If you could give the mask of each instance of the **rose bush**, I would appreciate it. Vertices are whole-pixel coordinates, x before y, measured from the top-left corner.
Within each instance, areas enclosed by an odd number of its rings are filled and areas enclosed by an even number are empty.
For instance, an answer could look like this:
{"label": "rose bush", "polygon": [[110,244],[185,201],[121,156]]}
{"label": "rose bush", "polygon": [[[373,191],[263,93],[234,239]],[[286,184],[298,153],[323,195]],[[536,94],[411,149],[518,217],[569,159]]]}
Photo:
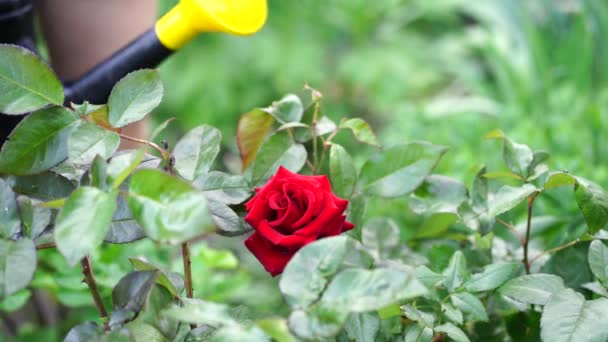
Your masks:
{"label": "rose bush", "polygon": [[[304,99],[290,94],[268,106],[242,114],[236,135],[240,155],[219,159],[221,135],[218,130],[205,124],[191,130],[173,144],[155,138],[170,122],[162,123],[146,141],[120,133],[121,127],[155,108],[160,99],[145,92],[162,93],[163,87],[155,70],[138,70],[119,81],[106,105],[74,104],[64,108],[61,86],[47,66],[31,54],[12,46],[0,46],[0,89],[6,89],[0,107],[11,116],[32,110],[12,133],[0,152],[0,311],[17,311],[49,292],[63,311],[73,312],[65,341],[117,341],[151,339],[162,341],[386,341],[501,340],[530,341],[608,341],[608,248],[604,242],[608,225],[608,193],[601,185],[566,172],[549,172],[548,153],[514,141],[497,129],[485,137],[500,141],[505,166],[493,172],[495,165],[476,167],[470,186],[436,171],[448,148],[419,140],[382,147],[368,123],[360,118],[342,119],[338,124],[322,114],[320,93],[307,87]],[[235,236],[248,234],[245,244],[272,276],[282,272],[278,287],[258,264],[242,268],[252,257]],[[368,146],[369,154],[349,155],[350,137]],[[143,143],[138,150],[117,151],[121,138]],[[386,205],[385,216],[367,217],[366,207]],[[242,307],[273,301],[263,310],[249,312]],[[256,296],[238,290],[252,285]],[[29,336],[24,340],[48,340],[53,338]],[[84,306],[90,315],[78,315]]]}
{"label": "rose bush", "polygon": [[354,225],[346,220],[344,213],[349,202],[333,194],[328,178],[324,176],[308,176],[295,174],[283,167],[279,167],[277,173],[269,179],[268,183],[262,187],[255,190],[256,194],[246,203],[247,215],[244,220],[251,225],[255,231],[245,242],[246,246],[258,259],[269,273],[274,276],[280,274],[294,254],[303,246],[324,237],[335,236],[352,229]]}

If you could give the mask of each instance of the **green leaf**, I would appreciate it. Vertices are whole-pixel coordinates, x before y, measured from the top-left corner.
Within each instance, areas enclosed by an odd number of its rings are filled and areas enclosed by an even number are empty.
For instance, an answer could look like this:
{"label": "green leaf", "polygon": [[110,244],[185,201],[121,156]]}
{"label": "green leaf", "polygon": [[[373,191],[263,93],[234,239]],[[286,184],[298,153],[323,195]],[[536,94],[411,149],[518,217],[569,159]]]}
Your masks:
{"label": "green leaf", "polygon": [[108,165],[104,158],[98,155],[93,159],[93,160],[89,169],[88,174],[88,183],[90,186],[98,188],[104,191],[108,189],[107,174],[107,169]]}
{"label": "green leaf", "polygon": [[280,165],[293,172],[297,172],[302,168],[306,161],[307,153],[303,145],[299,144],[294,144],[290,136],[285,133],[277,133],[269,138],[261,147],[256,157],[252,172],[252,184],[257,185],[261,185],[277,171]]}
{"label": "green leaf", "polygon": [[118,189],[120,185],[124,182],[143,160],[145,155],[145,149],[126,151],[114,156],[109,162],[106,170],[108,183],[112,186],[113,189]]}
{"label": "green leaf", "polygon": [[600,240],[594,240],[590,245],[588,253],[588,259],[591,270],[598,280],[604,283],[608,283],[608,247]]}
{"label": "green leaf", "polygon": [[425,286],[430,288],[434,287],[440,283],[445,279],[445,276],[434,272],[425,266],[421,265],[415,269],[415,275],[418,280],[422,282]]}
{"label": "green leaf", "polygon": [[427,290],[412,274],[395,269],[377,268],[372,270],[356,269],[346,269],[337,274],[334,279],[330,282],[321,299],[321,303],[327,307],[335,307],[354,312],[361,312],[377,310],[390,304],[404,300],[420,296],[425,294]]}
{"label": "green leaf", "polygon": [[106,105],[92,104],[88,101],[84,101],[84,102],[80,104],[76,104],[72,102],[70,102],[70,107],[77,113],[81,116],[86,116],[98,111],[102,109],[103,108],[107,107]]}
{"label": "green leaf", "polygon": [[576,185],[576,178],[568,173],[560,172],[555,172],[550,174],[545,182],[544,187],[546,190],[566,185]]}
{"label": "green leaf", "polygon": [[430,328],[422,326],[418,324],[409,324],[406,329],[405,334],[405,342],[431,342],[433,335],[433,330]]}
{"label": "green leaf", "polygon": [[22,234],[27,237],[33,240],[40,236],[51,221],[52,214],[50,208],[45,208],[40,206],[38,201],[32,199],[24,196],[19,196],[17,199],[18,207],[22,222]]}
{"label": "green leaf", "polygon": [[446,152],[446,148],[442,146],[438,146],[423,142],[415,142],[407,144],[399,145],[384,150],[370,158],[364,165],[360,174],[360,182],[363,190],[366,194],[387,197],[398,197],[412,192],[421,185],[424,180],[432,171],[438,162],[442,155]]}
{"label": "green leaf", "polygon": [[368,220],[362,229],[362,242],[366,249],[376,260],[397,259],[401,256],[401,251],[403,250],[403,246],[399,239],[399,227],[395,221],[391,219],[382,217],[377,217]]}
{"label": "green leaf", "polygon": [[593,282],[582,284],[581,287],[590,291],[598,295],[608,298],[608,288],[604,287],[601,283],[596,281],[597,282]]}
{"label": "green leaf", "polygon": [[344,328],[350,340],[353,340],[357,342],[374,342],[379,331],[380,327],[380,320],[376,315],[369,313],[361,313],[359,314],[351,314],[347,320]]}
{"label": "green leaf", "polygon": [[23,289],[5,298],[0,303],[0,310],[6,312],[12,312],[18,310],[24,306],[28,301],[32,294],[30,290]]}
{"label": "green leaf", "polygon": [[564,341],[568,342],[573,341],[593,341],[602,342],[608,340],[608,326],[606,323],[606,317],[608,317],[608,299],[604,298],[588,301],[585,300],[584,296],[570,289],[564,289],[551,296],[544,308],[541,318],[541,336],[543,341],[559,342]]}
{"label": "green leaf", "polygon": [[493,200],[489,203],[489,215],[493,217],[499,215],[512,209],[531,195],[539,190],[534,186],[530,184],[525,184],[519,187],[514,187],[506,185],[500,188],[495,195]]}
{"label": "green leaf", "polygon": [[223,325],[237,323],[229,314],[229,307],[223,304],[216,303],[197,299],[181,298],[182,306],[174,305],[163,312],[164,316],[170,317],[179,321],[191,324],[204,324],[216,327]]}
{"label": "green leaf", "polygon": [[355,139],[363,143],[375,146],[380,146],[380,145],[375,135],[370,126],[367,122],[362,119],[358,118],[351,118],[353,119],[348,119],[341,122],[339,128],[342,129],[350,129],[354,135]]}
{"label": "green leaf", "polygon": [[246,200],[251,195],[250,186],[244,177],[240,175],[232,175],[225,173],[216,171],[212,171],[199,177],[191,184],[196,188],[202,191],[209,200],[213,200],[227,204],[239,204]]}
{"label": "green leaf", "polygon": [[463,317],[462,312],[451,305],[452,304],[446,303],[442,303],[441,306],[441,310],[447,318],[451,321],[456,324],[461,325],[463,324]]}
{"label": "green leaf", "polygon": [[470,292],[479,292],[492,290],[500,286],[518,274],[521,269],[521,263],[497,263],[495,264],[490,264],[484,268],[483,272],[475,274],[465,283],[465,289]]}
{"label": "green leaf", "polygon": [[36,110],[50,104],[62,105],[64,98],[62,85],[50,68],[44,63],[34,54],[26,49],[14,45],[0,44],[0,113],[9,114],[22,114]]}
{"label": "green leaf", "polygon": [[36,175],[26,176],[12,176],[7,178],[7,181],[16,193],[24,195],[44,201],[48,201],[66,197],[70,195],[74,189],[74,186],[68,179],[53,172],[44,172]]}
{"label": "green leaf", "polygon": [[303,116],[304,110],[303,105],[299,97],[293,94],[288,94],[278,101],[274,102],[270,107],[263,109],[265,111],[273,116],[280,122],[282,123],[299,122]]}
{"label": "green leaf", "polygon": [[113,127],[122,127],[128,124],[142,119],[160,104],[163,95],[164,89],[158,72],[154,70],[148,70],[144,69],[131,72],[123,78],[114,86],[108,99],[109,121]]}
{"label": "green leaf", "polygon": [[536,179],[549,170],[548,165],[544,162],[549,159],[550,155],[544,151],[535,151],[534,154],[533,159],[527,170],[527,176],[528,174],[527,181],[529,182]]}
{"label": "green leaf", "polygon": [[414,193],[410,202],[410,206],[413,211],[418,214],[431,213],[452,213],[456,214],[459,206],[468,199],[467,190],[463,183],[452,178],[440,175],[431,175],[426,177],[423,183]]}
{"label": "green leaf", "polygon": [[411,305],[408,304],[401,307],[403,314],[409,319],[416,322],[420,323],[420,324],[431,328],[434,326],[436,318],[433,314],[424,312],[419,310]]}
{"label": "green leaf", "polygon": [[575,187],[575,197],[580,210],[589,228],[589,233],[594,234],[600,230],[608,228],[608,193],[602,187],[597,184],[582,178],[578,177]]}
{"label": "green leaf", "polygon": [[562,278],[566,287],[577,289],[583,284],[593,280],[593,275],[588,267],[573,267],[570,265],[585,265],[588,260],[588,244],[578,244],[562,250],[551,255],[550,259],[542,265],[540,272],[547,273],[556,275]]}
{"label": "green leaf", "polygon": [[307,245],[297,252],[287,265],[281,277],[279,287],[288,304],[292,307],[297,308],[304,308],[316,301],[328,282],[328,279],[336,273],[341,265],[349,246],[352,245],[352,240],[345,236],[337,236],[322,239]]}
{"label": "green leaf", "polygon": [[97,155],[101,156],[104,160],[108,158],[117,150],[120,143],[120,138],[117,133],[100,128],[96,124],[85,121],[74,130],[72,132],[68,140],[68,156],[71,162],[78,164],[90,164]]}
{"label": "green leaf", "polygon": [[159,272],[156,279],[156,283],[161,286],[168,290],[170,294],[174,297],[179,297],[180,292],[184,287],[184,282],[179,275],[175,276],[172,275],[173,273],[164,272],[157,267],[146,261],[142,259],[138,258],[129,258],[130,262],[136,271],[154,271],[158,270]]}
{"label": "green leaf", "polygon": [[128,207],[127,200],[122,195],[118,195],[116,202],[116,207],[109,230],[104,238],[105,242],[120,244],[132,242],[146,237],[146,233],[133,217],[133,215]]}
{"label": "green leaf", "polygon": [[556,293],[565,288],[563,280],[558,276],[550,274],[531,274],[518,277],[511,280],[506,283],[499,289],[499,293],[503,295],[511,298],[521,303],[543,305],[548,301],[552,294]]}
{"label": "green leaf", "polygon": [[98,326],[95,322],[91,322],[89,321],[76,326],[70,329],[70,330],[62,342],[78,342],[97,341],[99,337],[103,332],[102,328]]}
{"label": "green leaf", "polygon": [[128,204],[133,216],[145,231],[148,237],[154,240],[177,244],[213,230],[213,226],[206,199],[202,193],[194,189],[187,183],[158,170],[150,169],[142,169],[137,171],[132,175],[129,188]]}
{"label": "green leaf", "polygon": [[334,336],[338,333],[348,317],[348,313],[337,308],[330,308],[322,306],[316,306],[310,311],[294,310],[289,317],[288,323],[289,329],[299,337],[305,340],[312,340],[317,341],[322,340],[326,340]]}
{"label": "green leaf", "polygon": [[297,340],[291,333],[288,328],[287,323],[284,319],[276,318],[269,318],[265,319],[259,320],[256,323],[264,332],[276,342],[296,342]]}
{"label": "green leaf", "polygon": [[337,144],[332,144],[330,151],[330,160],[329,167],[332,189],[337,196],[347,199],[350,198],[354,190],[357,179],[357,172],[352,158],[344,148]]}
{"label": "green leaf", "polygon": [[215,128],[207,125],[203,125],[193,129],[180,139],[173,150],[173,155],[175,159],[174,167],[182,177],[190,181],[208,172],[210,169],[220,149],[221,137],[221,132]]}
{"label": "green leaf", "polygon": [[401,316],[402,313],[399,304],[394,303],[387,306],[379,309],[377,312],[380,319],[384,320],[392,317]]}
{"label": "green leaf", "polygon": [[470,340],[462,330],[453,324],[448,322],[434,328],[434,331],[437,332],[444,333],[449,337],[456,342],[469,342]]}
{"label": "green leaf", "polygon": [[358,194],[351,197],[347,209],[347,221],[353,223],[356,227],[350,231],[353,237],[358,240],[361,240],[361,228],[364,225],[366,216],[367,200],[366,195]]}
{"label": "green leaf", "polygon": [[527,171],[533,160],[533,153],[531,149],[526,145],[517,143],[505,137],[503,144],[503,158],[509,169],[513,172],[517,174],[521,175],[525,177],[527,175]]}
{"label": "green leaf", "polygon": [[271,132],[274,119],[271,115],[260,109],[255,109],[242,115],[238,123],[237,132],[237,143],[240,153],[242,161],[242,170],[246,170],[255,159],[258,152],[267,135]]}
{"label": "green leaf", "polygon": [[169,125],[171,123],[177,118],[173,117],[172,117],[164,121],[154,129],[151,134],[150,133],[147,140],[150,141],[154,141],[162,131],[164,131]]}
{"label": "green leaf", "polygon": [[220,270],[232,270],[236,269],[239,265],[239,261],[236,257],[232,251],[225,249],[213,249],[202,245],[199,251],[192,257],[203,264],[207,267],[211,269]]}
{"label": "green leaf", "polygon": [[337,128],[337,126],[334,121],[333,121],[329,118],[326,116],[322,116],[317,122],[315,126],[315,132],[317,136],[321,136],[327,134],[335,132]]}
{"label": "green leaf", "polygon": [[476,175],[472,185],[471,191],[471,195],[472,203],[473,207],[479,211],[485,211],[488,205],[488,180],[482,176],[486,173],[486,167],[482,166]]}
{"label": "green leaf", "polygon": [[147,271],[138,271],[132,272],[121,278],[117,285],[112,289],[112,299],[114,310],[125,310],[127,311],[138,312],[142,310],[148,299],[149,295],[153,288],[160,272],[157,270],[151,270]]}
{"label": "green leaf", "polygon": [[54,238],[58,249],[66,259],[69,265],[73,266],[83,257],[90,253],[103,242],[104,237],[107,233],[109,228],[116,205],[115,196],[104,192],[96,188],[84,186],[77,189],[67,200],[56,220],[54,232]]}
{"label": "green leaf", "polygon": [[26,287],[32,280],[37,264],[37,258],[36,249],[32,240],[26,239],[21,239],[16,241],[8,240],[0,240],[0,299],[7,297]]}
{"label": "green leaf", "polygon": [[213,221],[218,229],[218,233],[229,236],[231,236],[243,234],[250,230],[243,222],[242,220],[230,207],[223,203],[211,200],[208,203],[209,210]]}
{"label": "green leaf", "polygon": [[456,213],[446,212],[437,212],[431,214],[421,225],[416,232],[415,237],[417,239],[431,238],[440,236],[446,232],[450,226],[458,221],[459,217]]}
{"label": "green leaf", "polygon": [[14,193],[8,184],[4,180],[0,178],[0,237],[5,238],[10,238],[19,232],[21,222],[19,216],[17,201]]}
{"label": "green leaf", "polygon": [[260,342],[271,342],[270,338],[264,334],[264,333],[260,328],[255,325],[231,325],[229,326],[225,326],[220,328],[215,331],[210,339],[210,342],[232,342],[237,341]]}
{"label": "green leaf", "polygon": [[487,322],[489,319],[485,308],[482,302],[478,298],[471,294],[467,292],[460,292],[458,293],[454,293],[450,295],[451,300],[453,305],[464,313],[470,316],[471,320],[476,321],[480,321]]}
{"label": "green leaf", "polygon": [[150,324],[141,322],[134,322],[127,326],[129,331],[134,337],[134,342],[145,342],[149,341],[166,342],[170,342],[170,340],[158,329],[154,326]]}
{"label": "green leaf", "polygon": [[67,141],[74,123],[79,119],[77,115],[61,107],[53,107],[34,112],[23,119],[12,132],[0,151],[0,173],[7,173],[17,175],[27,175],[39,173],[49,169],[67,158],[68,154],[68,146]]}
{"label": "green leaf", "polygon": [[449,292],[452,292],[463,285],[465,279],[468,275],[468,272],[466,262],[464,255],[461,251],[456,251],[452,256],[449,263],[447,267],[443,272],[444,279],[443,284]]}
{"label": "green leaf", "polygon": [[532,151],[527,145],[519,144],[513,141],[506,136],[505,136],[503,132],[499,130],[494,130],[485,136],[486,139],[503,139],[503,158],[509,169],[513,172],[523,177],[527,177],[528,170],[532,163],[534,158],[534,155]]}

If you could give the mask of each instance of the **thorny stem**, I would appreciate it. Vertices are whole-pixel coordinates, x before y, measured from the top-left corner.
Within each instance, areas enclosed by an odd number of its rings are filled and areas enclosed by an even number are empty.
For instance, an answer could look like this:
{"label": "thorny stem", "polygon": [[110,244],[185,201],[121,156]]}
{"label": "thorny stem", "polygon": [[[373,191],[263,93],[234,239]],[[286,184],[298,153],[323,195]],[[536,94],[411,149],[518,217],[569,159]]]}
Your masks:
{"label": "thorny stem", "polygon": [[533,204],[535,200],[539,193],[540,192],[536,192],[531,195],[528,198],[527,222],[526,227],[526,233],[525,238],[522,245],[523,249],[523,253],[524,253],[522,262],[523,262],[526,272],[526,274],[530,274],[530,263],[528,257],[528,249],[530,237],[531,228],[531,224]]}
{"label": "thorny stem", "polygon": [[532,264],[536,261],[541,257],[545,255],[554,253],[562,250],[581,242],[581,240],[580,239],[576,239],[565,244],[545,251],[537,255],[530,260],[529,263]]}
{"label": "thorny stem", "polygon": [[145,144],[152,147],[158,151],[161,155],[161,156],[165,157],[166,151],[161,147],[153,142],[143,139],[141,139],[129,136],[119,133],[118,133],[121,138],[135,142]]}
{"label": "thorny stem", "polygon": [[189,242],[184,242],[181,246],[183,263],[185,276],[185,281],[186,293],[188,298],[193,298],[192,278],[191,269],[191,262],[189,246]]}
{"label": "thorny stem", "polygon": [[316,101],[315,104],[313,113],[312,126],[311,126],[313,142],[313,160],[314,168],[312,171],[314,175],[318,172],[319,164],[318,153],[317,149],[318,141],[317,143],[316,127],[318,119],[319,109],[320,111],[320,105],[318,101]]}
{"label": "thorny stem", "polygon": [[[193,298],[192,274],[191,271],[191,260],[190,255],[189,242],[187,241],[181,244],[182,256],[184,269],[185,279],[185,285],[187,298]],[[197,325],[191,324],[191,329],[195,329]]]}
{"label": "thorny stem", "polygon": [[518,232],[514,226],[510,224],[498,217],[495,220],[507,228],[518,238],[522,245],[524,244],[524,237]]}
{"label": "thorny stem", "polygon": [[[89,256],[87,256],[83,258],[82,257],[81,262],[82,272],[84,276],[84,281],[88,286],[96,306],[101,318],[104,320],[108,318],[108,315],[106,310],[102,299],[98,290],[95,278],[93,273],[91,261]],[[107,324],[105,326],[106,330],[108,329]]]}

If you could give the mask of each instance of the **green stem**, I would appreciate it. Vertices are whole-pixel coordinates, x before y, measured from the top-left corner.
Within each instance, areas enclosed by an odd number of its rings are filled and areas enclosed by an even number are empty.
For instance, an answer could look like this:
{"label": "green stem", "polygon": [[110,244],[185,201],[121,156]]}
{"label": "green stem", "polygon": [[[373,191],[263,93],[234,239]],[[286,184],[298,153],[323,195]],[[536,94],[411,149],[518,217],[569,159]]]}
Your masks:
{"label": "green stem", "polygon": [[[93,273],[91,261],[89,255],[81,259],[81,264],[82,272],[84,276],[84,281],[88,286],[92,296],[95,304],[102,320],[107,320],[108,316],[106,309],[98,289],[96,281]],[[105,327],[107,331],[108,328],[106,322]]]}
{"label": "green stem", "polygon": [[526,229],[526,234],[522,244],[524,256],[522,261],[525,268],[526,274],[530,274],[530,264],[528,256],[528,249],[530,237],[531,228],[531,224],[533,204],[535,200],[539,193],[540,192],[536,192],[531,195],[528,198],[527,220]]}
{"label": "green stem", "polygon": [[[184,270],[185,280],[185,285],[187,298],[193,298],[192,274],[191,271],[191,259],[190,254],[189,243],[187,241],[181,244],[182,257]],[[191,329],[195,329],[197,325],[191,324]]]}
{"label": "green stem", "polygon": [[162,157],[166,159],[166,150],[161,147],[153,142],[143,139],[141,139],[125,135],[121,133],[118,133],[120,137],[126,140],[127,140],[140,143],[145,144],[152,147],[158,151],[161,155]]}
{"label": "green stem", "polygon": [[551,254],[562,250],[581,242],[581,240],[580,239],[576,239],[565,244],[545,251],[537,255],[530,260],[530,264],[534,263],[536,261],[541,257],[545,255]]}
{"label": "green stem", "polygon": [[317,141],[316,128],[320,106],[319,102],[317,101],[314,108],[311,128],[313,141],[313,162],[314,168],[312,172],[315,174],[318,172],[319,167],[318,163],[319,163],[317,147],[318,143]]}

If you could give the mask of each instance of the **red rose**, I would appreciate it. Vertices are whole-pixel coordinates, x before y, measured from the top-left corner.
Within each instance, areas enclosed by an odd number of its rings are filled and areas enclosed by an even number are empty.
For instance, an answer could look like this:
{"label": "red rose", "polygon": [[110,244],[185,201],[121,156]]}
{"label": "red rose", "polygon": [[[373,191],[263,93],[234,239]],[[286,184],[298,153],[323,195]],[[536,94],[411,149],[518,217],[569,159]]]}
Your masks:
{"label": "red rose", "polygon": [[344,212],[349,201],[340,198],[332,193],[331,186],[326,176],[305,176],[292,173],[281,166],[276,174],[261,188],[257,188],[254,197],[245,204],[248,213],[244,220],[253,227],[255,231],[245,242],[246,247],[252,252],[271,275],[275,276],[281,273],[292,256],[301,248],[307,244],[322,238],[340,234],[353,228],[353,224],[346,222]]}

